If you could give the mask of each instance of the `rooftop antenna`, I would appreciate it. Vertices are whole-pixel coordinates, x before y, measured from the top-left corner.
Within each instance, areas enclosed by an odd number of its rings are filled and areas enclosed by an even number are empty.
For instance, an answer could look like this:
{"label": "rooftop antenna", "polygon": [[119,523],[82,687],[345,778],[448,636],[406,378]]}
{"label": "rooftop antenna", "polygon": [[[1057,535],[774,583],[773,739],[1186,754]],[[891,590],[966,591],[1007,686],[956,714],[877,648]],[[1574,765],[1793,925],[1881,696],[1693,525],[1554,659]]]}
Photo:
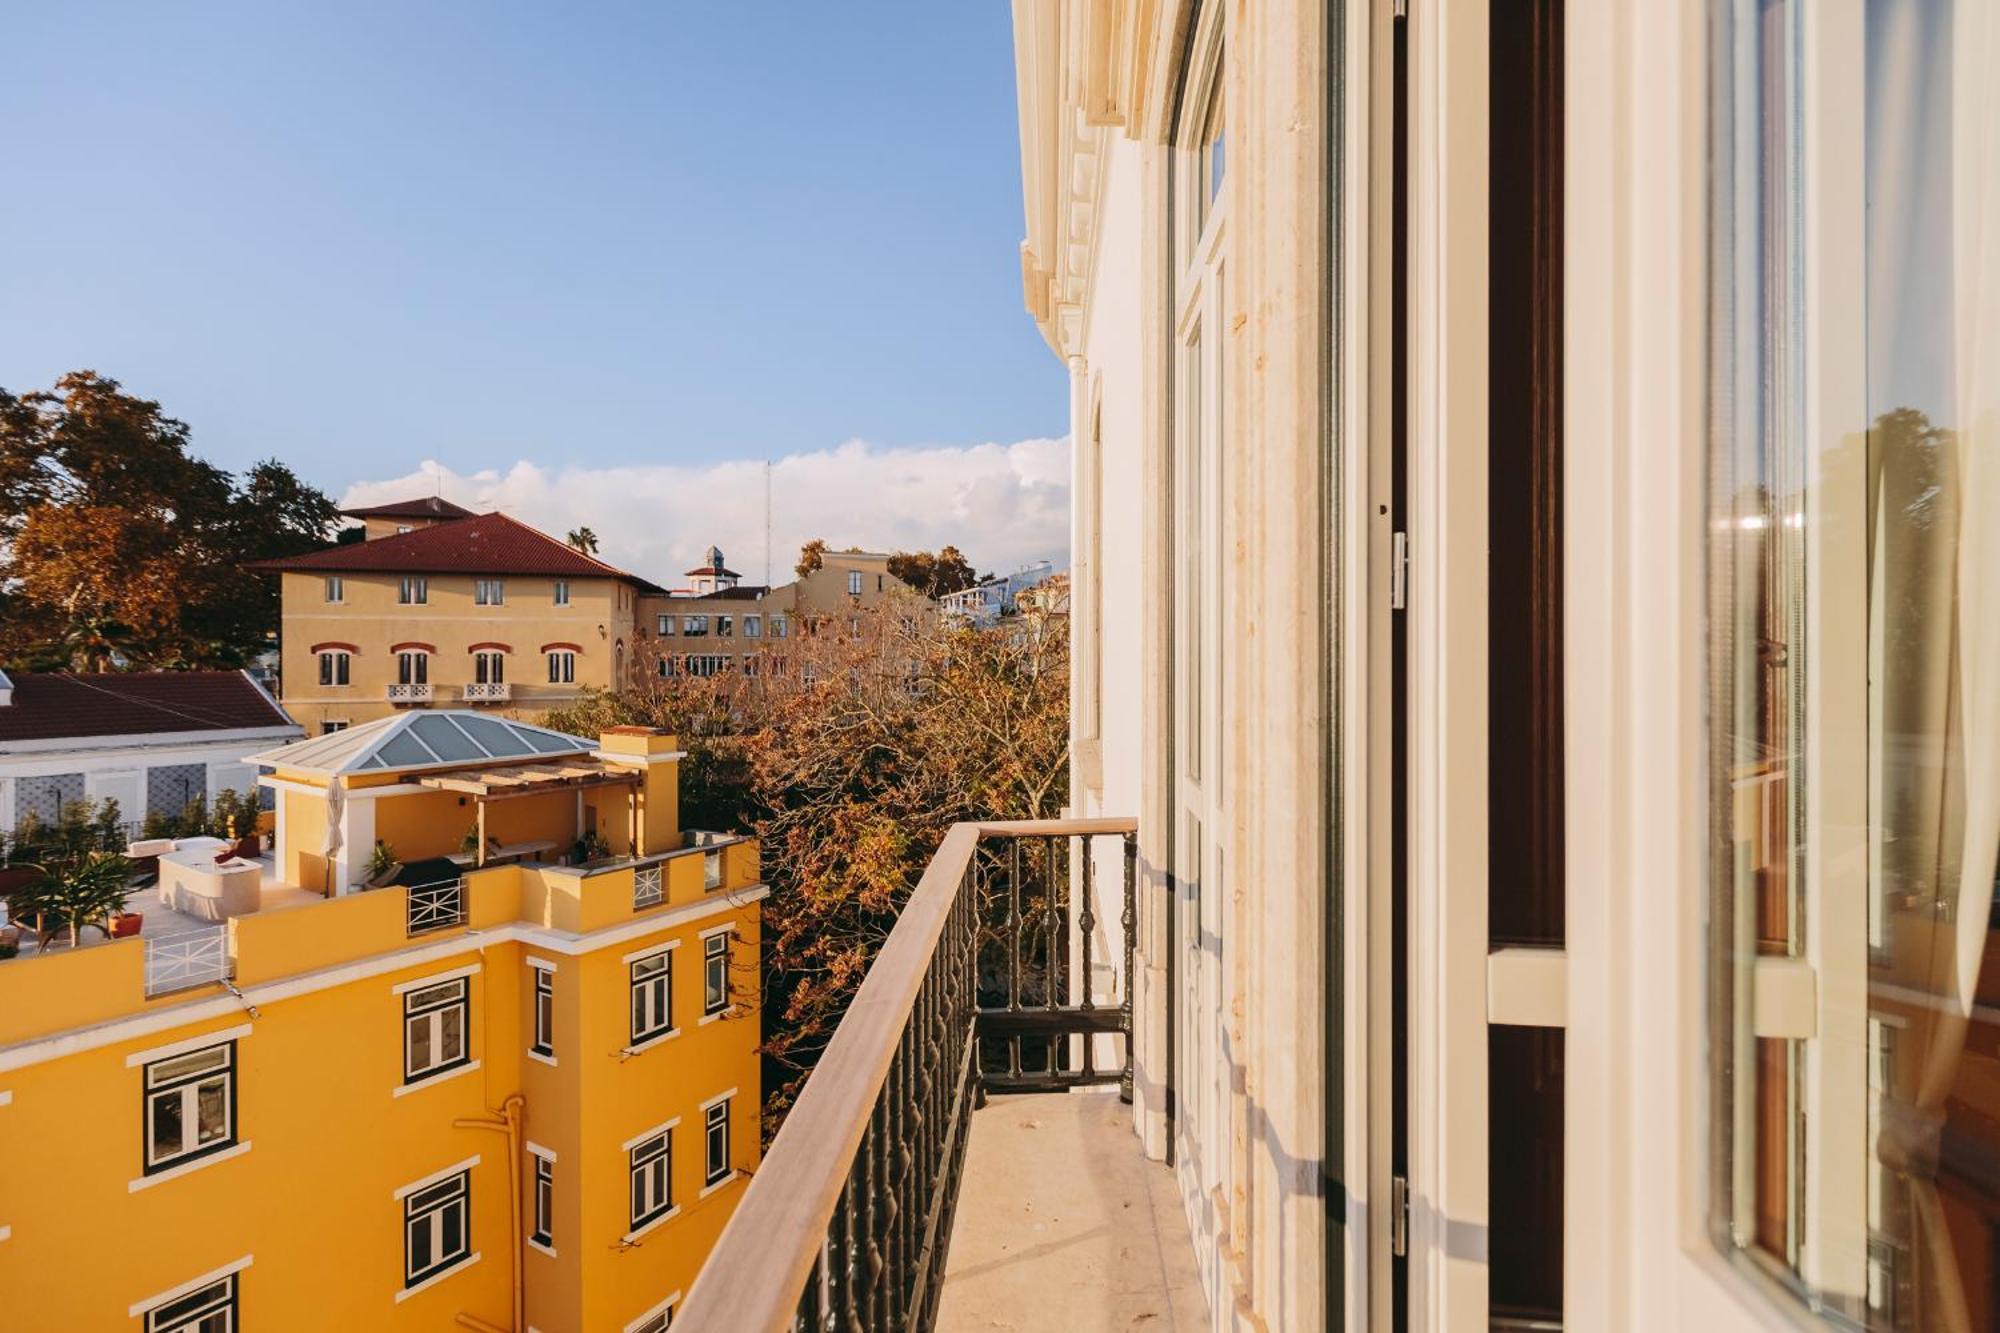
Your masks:
{"label": "rooftop antenna", "polygon": [[771,460],[767,459],[765,464],[764,511],[765,526],[764,558],[764,586],[770,589],[772,576],[771,563],[772,528],[771,513],[772,469]]}

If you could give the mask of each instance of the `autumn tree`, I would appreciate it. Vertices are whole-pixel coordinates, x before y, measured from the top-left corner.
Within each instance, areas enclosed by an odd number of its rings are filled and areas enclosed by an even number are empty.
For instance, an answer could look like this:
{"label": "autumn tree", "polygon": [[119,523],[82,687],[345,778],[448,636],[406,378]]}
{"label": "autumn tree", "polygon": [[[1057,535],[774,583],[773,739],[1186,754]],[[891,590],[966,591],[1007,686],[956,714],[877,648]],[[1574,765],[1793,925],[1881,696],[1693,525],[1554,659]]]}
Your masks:
{"label": "autumn tree", "polygon": [[795,566],[795,575],[802,580],[823,567],[828,544],[824,539],[815,538],[808,541],[802,546],[800,556]]}
{"label": "autumn tree", "polygon": [[189,427],[93,371],[62,376],[52,389],[17,395],[0,388],[0,575],[8,589],[0,604],[0,658],[27,667],[233,666],[254,657],[277,626],[279,607],[275,582],[242,572],[243,562],[299,553],[324,543],[335,517],[333,502],[276,460],[261,461],[239,479],[191,454]]}
{"label": "autumn tree", "polygon": [[980,581],[977,571],[955,546],[947,544],[935,553],[921,551],[892,553],[887,564],[888,572],[927,597],[936,598],[972,587]]}
{"label": "autumn tree", "polygon": [[678,733],[684,750],[682,808],[689,826],[754,832],[762,839],[764,876],[772,891],[764,906],[764,1048],[773,1115],[788,1107],[949,826],[961,820],[1056,817],[1067,800],[1068,619],[1031,612],[994,631],[969,628],[936,616],[915,593],[898,591],[874,606],[767,647],[748,665],[711,676],[691,676],[669,640],[647,640],[638,685],[619,696],[596,694],[548,716],[550,725],[588,735],[613,722],[659,726]]}

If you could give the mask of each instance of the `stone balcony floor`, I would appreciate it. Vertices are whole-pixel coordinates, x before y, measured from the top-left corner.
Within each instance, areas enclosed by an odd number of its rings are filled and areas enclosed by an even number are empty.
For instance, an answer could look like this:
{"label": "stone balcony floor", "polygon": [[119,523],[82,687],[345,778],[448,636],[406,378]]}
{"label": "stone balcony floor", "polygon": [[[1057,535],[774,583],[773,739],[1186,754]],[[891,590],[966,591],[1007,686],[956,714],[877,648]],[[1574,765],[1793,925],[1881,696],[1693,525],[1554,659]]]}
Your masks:
{"label": "stone balcony floor", "polygon": [[974,1113],[936,1326],[947,1333],[1061,1328],[1072,1333],[1132,1329],[1176,1333],[1209,1329],[1209,1319],[1182,1206],[1167,1167],[1146,1159],[1131,1124],[1131,1110],[1114,1095],[1095,1093],[996,1096]]}

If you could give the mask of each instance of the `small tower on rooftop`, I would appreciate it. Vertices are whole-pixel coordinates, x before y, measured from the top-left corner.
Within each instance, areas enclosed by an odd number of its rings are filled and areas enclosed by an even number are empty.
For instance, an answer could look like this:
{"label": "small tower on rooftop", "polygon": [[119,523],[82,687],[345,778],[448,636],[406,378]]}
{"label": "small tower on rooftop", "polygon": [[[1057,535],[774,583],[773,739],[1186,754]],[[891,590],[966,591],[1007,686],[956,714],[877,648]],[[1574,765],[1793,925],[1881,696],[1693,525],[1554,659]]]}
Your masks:
{"label": "small tower on rooftop", "polygon": [[707,552],[702,566],[686,571],[687,576],[692,580],[690,587],[695,595],[711,595],[722,590],[737,587],[742,576],[726,567],[723,554],[718,546],[712,545]]}

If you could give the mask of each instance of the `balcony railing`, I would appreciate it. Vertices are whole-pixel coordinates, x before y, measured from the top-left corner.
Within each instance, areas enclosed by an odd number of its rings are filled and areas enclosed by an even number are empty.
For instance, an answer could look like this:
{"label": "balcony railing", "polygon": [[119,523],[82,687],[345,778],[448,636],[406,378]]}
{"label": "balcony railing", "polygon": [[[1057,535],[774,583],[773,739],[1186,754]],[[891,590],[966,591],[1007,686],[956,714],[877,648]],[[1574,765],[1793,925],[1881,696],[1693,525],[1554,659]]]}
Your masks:
{"label": "balcony railing", "polygon": [[145,941],[145,994],[149,998],[175,991],[227,979],[232,974],[226,926],[219,926]]}
{"label": "balcony railing", "polygon": [[634,887],[633,904],[635,910],[656,906],[662,902],[665,896],[664,875],[664,865],[658,862],[639,866],[634,873]]}
{"label": "balcony railing", "polygon": [[462,701],[470,703],[508,702],[511,698],[511,684],[507,682],[467,683],[462,689]]}
{"label": "balcony railing", "polygon": [[428,684],[397,684],[387,685],[387,701],[393,703],[429,703],[433,697],[433,687]]}
{"label": "balcony railing", "polygon": [[[929,1329],[935,1318],[973,1106],[989,1091],[1052,1091],[1116,1080],[1130,1092],[1136,826],[1132,820],[1063,820],[957,825],[950,831],[888,937],[692,1290],[676,1329],[734,1333],[791,1329]],[[1100,911],[1094,848],[1112,843],[1121,881],[1114,921]],[[1098,1044],[1115,1040],[1121,1055],[1100,1065]]]}
{"label": "balcony railing", "polygon": [[413,886],[408,890],[407,935],[413,936],[461,925],[465,922],[464,880],[461,878],[432,884]]}

